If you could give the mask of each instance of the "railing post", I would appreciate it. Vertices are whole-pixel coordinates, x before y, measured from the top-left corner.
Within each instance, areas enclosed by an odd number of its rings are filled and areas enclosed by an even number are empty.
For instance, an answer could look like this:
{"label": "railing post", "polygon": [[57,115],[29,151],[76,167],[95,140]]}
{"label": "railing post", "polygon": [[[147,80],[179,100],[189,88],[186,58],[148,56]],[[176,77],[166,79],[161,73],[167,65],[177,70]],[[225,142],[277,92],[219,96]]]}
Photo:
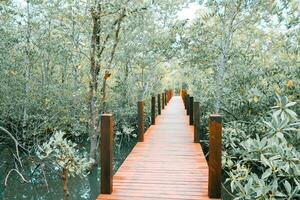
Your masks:
{"label": "railing post", "polygon": [[168,104],[169,102],[169,94],[167,89],[166,94],[166,98]]}
{"label": "railing post", "polygon": [[165,105],[165,101],[164,103],[165,99],[163,92],[162,94],[162,109],[164,109]]}
{"label": "railing post", "polygon": [[155,96],[152,96],[151,101],[151,124],[154,125],[155,123],[155,112],[156,114],[155,109]]}
{"label": "railing post", "polygon": [[186,99],[186,107],[187,115],[189,115],[190,110],[189,109],[190,105],[189,107],[189,101],[190,97],[189,94],[187,94]]}
{"label": "railing post", "polygon": [[210,198],[220,198],[221,196],[221,167],[222,145],[222,140],[221,142],[222,134],[222,118],[219,114],[209,115],[209,169],[209,181],[208,185],[209,195]]}
{"label": "railing post", "polygon": [[168,93],[164,92],[165,100],[165,107],[167,104],[167,94]]}
{"label": "railing post", "polygon": [[143,142],[144,140],[144,103],[143,101],[139,101],[138,104],[138,140],[139,142]]}
{"label": "railing post", "polygon": [[184,100],[185,108],[187,111],[187,97],[188,93],[186,92],[185,91]]}
{"label": "railing post", "polygon": [[113,148],[112,150],[113,144],[113,129],[112,114],[102,114],[101,117],[101,143],[100,147],[101,147],[100,153],[101,157],[101,194],[111,194],[113,190],[113,170],[112,163],[113,157],[112,159],[113,153]]}
{"label": "railing post", "polygon": [[189,125],[193,125],[193,101],[194,99],[191,95],[189,98]]}
{"label": "railing post", "polygon": [[157,95],[158,107],[158,115],[161,115],[161,99],[160,94]]}
{"label": "railing post", "polygon": [[200,138],[199,137],[200,118],[200,115],[199,102],[194,102],[193,105],[193,112],[194,128],[194,143],[199,143]]}
{"label": "railing post", "polygon": [[181,90],[181,96],[184,104],[185,110],[186,108],[186,90],[184,89]]}

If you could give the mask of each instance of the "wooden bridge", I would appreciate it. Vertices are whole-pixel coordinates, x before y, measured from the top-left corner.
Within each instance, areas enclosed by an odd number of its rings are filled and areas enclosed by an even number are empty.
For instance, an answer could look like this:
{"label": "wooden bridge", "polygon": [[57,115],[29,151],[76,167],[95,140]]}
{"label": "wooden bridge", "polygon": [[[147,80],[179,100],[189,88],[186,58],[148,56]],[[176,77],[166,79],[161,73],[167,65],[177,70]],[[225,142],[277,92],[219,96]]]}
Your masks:
{"label": "wooden bridge", "polygon": [[[192,102],[194,106],[200,105],[184,93],[182,99],[179,95],[171,98],[172,93],[162,94],[162,103],[159,94],[158,98],[159,102],[158,105],[162,104],[163,110],[158,109],[159,116],[152,116],[152,124],[144,134],[143,127],[143,103],[139,102],[139,141],[114,176],[112,176],[112,116],[110,115],[102,115],[101,165],[102,169],[101,176],[101,193],[97,200],[134,200],[167,199],[176,199],[203,200],[213,198],[220,198],[220,192],[221,154],[220,141],[216,143],[216,139],[220,140],[221,129],[220,116],[214,115],[210,118],[218,120],[211,120],[209,131],[218,137],[210,138],[210,142],[215,142],[219,149],[210,150],[214,157],[210,157],[210,170],[199,142],[198,135],[199,109],[193,109]],[[152,109],[155,113],[155,100],[152,99]],[[163,106],[168,102],[168,106]],[[189,125],[192,123],[196,125]]]}

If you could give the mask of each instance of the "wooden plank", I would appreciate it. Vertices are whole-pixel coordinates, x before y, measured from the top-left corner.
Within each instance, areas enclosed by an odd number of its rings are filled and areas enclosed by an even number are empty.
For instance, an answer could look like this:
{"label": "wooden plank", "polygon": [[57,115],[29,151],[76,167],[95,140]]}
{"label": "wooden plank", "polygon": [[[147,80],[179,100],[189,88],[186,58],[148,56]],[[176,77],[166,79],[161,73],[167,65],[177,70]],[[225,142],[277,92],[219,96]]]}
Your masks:
{"label": "wooden plank", "polygon": [[96,200],[129,200],[148,200],[152,199],[181,200],[187,199],[194,200],[204,200],[209,199],[208,194],[208,166],[202,150],[199,144],[194,143],[194,127],[189,125],[189,116],[187,116],[184,107],[182,97],[172,97],[168,105],[162,110],[160,115],[155,118],[155,125],[153,125],[144,133],[144,142],[137,144],[114,176],[114,192],[110,195],[100,195]]}

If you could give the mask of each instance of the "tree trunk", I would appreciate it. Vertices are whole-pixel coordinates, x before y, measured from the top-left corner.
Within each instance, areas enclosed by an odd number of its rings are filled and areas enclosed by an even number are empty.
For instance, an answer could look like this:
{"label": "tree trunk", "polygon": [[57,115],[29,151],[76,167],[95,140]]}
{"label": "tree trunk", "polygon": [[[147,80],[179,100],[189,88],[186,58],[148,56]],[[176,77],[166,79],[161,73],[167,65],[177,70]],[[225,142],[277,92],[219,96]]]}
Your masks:
{"label": "tree trunk", "polygon": [[[79,63],[78,63],[81,59],[81,58],[80,54],[76,54],[73,50],[71,53],[71,58],[72,78],[72,94],[73,98],[72,103],[72,115],[74,118],[77,125],[80,123],[80,119],[78,111],[78,107],[80,100],[78,95],[79,83]],[[75,48],[78,53],[80,50],[79,46],[79,42],[80,38],[79,37],[78,32],[76,32],[77,28],[77,22],[75,17],[73,17],[77,14],[75,9],[78,2],[79,1],[75,0],[73,4],[70,9],[71,9],[72,32],[71,38],[72,38],[74,50]]]}
{"label": "tree trunk", "polygon": [[216,99],[215,112],[218,114],[221,106],[221,99],[223,94],[224,86],[224,78],[226,63],[226,59],[224,53],[226,53],[222,51],[220,57],[220,64],[217,68],[217,95]]}
{"label": "tree trunk", "polygon": [[22,123],[23,131],[25,131],[26,125],[27,127],[28,115],[28,105],[30,88],[30,84],[31,68],[32,63],[31,60],[31,44],[30,46],[31,33],[30,8],[30,1],[28,0],[27,3],[27,28],[26,43],[25,54],[26,52],[25,63],[25,84],[24,91],[25,95],[23,107],[23,119]]}
{"label": "tree trunk", "polygon": [[217,67],[217,72],[216,76],[217,80],[217,90],[216,95],[215,112],[218,114],[221,108],[221,101],[224,91],[224,85],[225,87],[224,79],[226,70],[228,54],[228,49],[229,51],[232,35],[232,31],[231,33],[232,28],[231,26],[226,29],[226,25],[225,23],[222,24],[222,28],[224,35],[222,38],[221,45],[220,63]]}
{"label": "tree trunk", "polygon": [[64,200],[68,200],[69,195],[68,184],[68,170],[65,168],[64,167],[61,175],[63,182],[64,199]]}
{"label": "tree trunk", "polygon": [[110,58],[107,69],[103,78],[102,93],[102,108],[103,112],[106,112],[106,96],[107,96],[106,92],[107,84],[107,79],[111,76],[110,69],[111,71],[113,61],[115,54],[119,41],[119,32],[120,34],[122,20],[124,19],[125,15],[125,9],[123,9],[123,10],[116,22],[117,28],[115,32],[114,43],[111,52]]}
{"label": "tree trunk", "polygon": [[[90,158],[96,160],[96,154],[98,143],[97,138],[99,130],[99,118],[98,116],[100,112],[96,105],[97,101],[97,97],[98,83],[99,82],[98,77],[100,71],[101,57],[104,50],[109,39],[111,34],[107,35],[104,40],[101,49],[100,46],[101,22],[101,16],[100,18],[102,12],[101,8],[101,4],[98,4],[96,11],[92,8],[92,16],[93,26],[91,46],[91,68],[90,72],[91,76],[89,98],[90,96],[90,117],[91,125],[90,123],[91,133],[90,138],[91,142],[90,153]],[[117,26],[115,33],[115,38],[114,43],[112,48],[109,62],[103,78],[102,93],[102,105],[101,109],[105,112],[106,108],[106,96],[107,79],[111,76],[110,71],[114,57],[115,53],[119,40],[119,34],[121,27],[121,23],[125,16],[125,10],[124,8],[118,19],[114,22],[112,26],[112,31]]]}
{"label": "tree trunk", "polygon": [[123,102],[124,104],[128,104],[129,100],[127,93],[128,93],[128,87],[127,83],[129,75],[129,61],[127,60],[126,62],[124,71],[125,71],[124,81],[122,82],[126,83],[126,87],[124,89],[122,93],[123,98],[124,96],[124,100]]}
{"label": "tree trunk", "polygon": [[[221,48],[220,63],[217,67],[217,96],[215,106],[215,110],[217,114],[220,111],[221,107],[221,101],[224,91],[224,85],[225,87],[224,79],[226,71],[227,64],[228,58],[228,54],[231,47],[231,44],[234,32],[235,31],[234,26],[234,22],[236,18],[241,11],[241,6],[243,1],[238,1],[236,5],[236,9],[235,12],[231,12],[224,15],[226,17],[221,16],[222,30],[223,36],[222,34],[221,41]],[[231,18],[227,19],[227,15],[231,16],[229,17]]]}
{"label": "tree trunk", "polygon": [[91,45],[91,54],[90,61],[91,65],[90,70],[91,79],[89,85],[90,85],[89,90],[89,96],[90,118],[90,158],[96,160],[97,141],[98,129],[99,131],[98,119],[99,111],[96,105],[97,101],[98,78],[98,77],[100,69],[99,62],[98,60],[97,62],[96,56],[97,48],[99,48],[100,37],[99,34],[99,14],[98,10],[96,13],[93,9],[92,12],[92,18],[93,26]]}

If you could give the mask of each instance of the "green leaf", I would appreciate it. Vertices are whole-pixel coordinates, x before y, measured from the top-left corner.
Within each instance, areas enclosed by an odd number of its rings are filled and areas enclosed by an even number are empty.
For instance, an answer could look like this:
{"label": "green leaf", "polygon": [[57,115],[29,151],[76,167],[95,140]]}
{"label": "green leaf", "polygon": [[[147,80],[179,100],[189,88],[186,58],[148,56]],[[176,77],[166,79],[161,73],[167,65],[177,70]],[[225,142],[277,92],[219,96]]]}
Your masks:
{"label": "green leaf", "polygon": [[286,111],[290,116],[291,117],[294,119],[296,119],[297,118],[297,114],[293,111],[289,109],[286,109]]}
{"label": "green leaf", "polygon": [[276,198],[277,197],[288,197],[286,195],[281,192],[277,191],[275,193]]}
{"label": "green leaf", "polygon": [[284,185],[285,188],[288,193],[288,194],[292,194],[291,193],[292,188],[289,182],[287,180],[286,182],[285,180]]}
{"label": "green leaf", "polygon": [[278,138],[283,139],[284,139],[284,135],[280,132],[277,132],[276,135]]}
{"label": "green leaf", "polygon": [[284,106],[286,107],[291,107],[297,104],[297,102],[289,102],[289,103]]}
{"label": "green leaf", "polygon": [[272,174],[272,170],[270,168],[268,169],[262,174],[262,178],[263,180],[267,178]]}

